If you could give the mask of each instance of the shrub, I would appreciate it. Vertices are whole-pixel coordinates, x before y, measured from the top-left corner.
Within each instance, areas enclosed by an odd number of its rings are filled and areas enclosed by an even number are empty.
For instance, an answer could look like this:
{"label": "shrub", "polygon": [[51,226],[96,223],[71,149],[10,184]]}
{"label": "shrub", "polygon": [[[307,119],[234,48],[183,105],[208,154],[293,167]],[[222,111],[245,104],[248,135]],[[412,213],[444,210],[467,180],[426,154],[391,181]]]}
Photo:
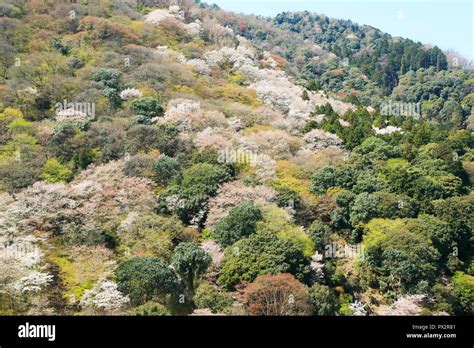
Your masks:
{"label": "shrub", "polygon": [[325,250],[325,246],[330,242],[330,237],[331,231],[329,226],[318,220],[315,220],[310,226],[307,231],[307,233],[314,243],[316,250],[321,253]]}
{"label": "shrub", "polygon": [[212,313],[220,313],[225,312],[228,308],[232,306],[233,301],[230,295],[216,286],[209,283],[201,283],[197,289],[194,297],[194,301],[198,309],[199,308],[209,308]]}
{"label": "shrub", "polygon": [[65,166],[64,166],[55,159],[52,158],[47,160],[42,169],[41,174],[41,178],[51,183],[62,182],[66,182],[72,180],[73,174],[71,170]]}
{"label": "shrub", "polygon": [[117,282],[119,291],[129,296],[132,304],[137,305],[143,304],[150,300],[157,299],[161,299],[165,296],[171,294],[175,294],[179,288],[179,281],[173,270],[160,259],[155,257],[136,257],[120,263],[116,271]]}
{"label": "shrub", "polygon": [[157,161],[153,163],[151,167],[155,173],[155,180],[161,184],[165,184],[176,179],[180,177],[180,171],[181,167],[179,162],[175,159],[167,156],[161,156]]}
{"label": "shrub", "polygon": [[309,260],[304,256],[303,252],[294,245],[291,241],[279,239],[277,236],[269,233],[258,233],[252,235],[237,242],[233,246],[226,249],[220,275],[218,279],[218,284],[231,288],[243,281],[251,281],[260,275],[268,274],[291,273],[295,275],[297,279],[304,281],[308,279],[310,273],[309,264]]}
{"label": "shrub", "polygon": [[153,98],[149,97],[143,97],[135,99],[131,102],[131,107],[134,112],[138,115],[144,116],[149,119],[151,119],[155,117],[162,116],[164,111],[159,101]]}
{"label": "shrub", "polygon": [[404,293],[411,293],[426,290],[421,288],[426,284],[433,284],[437,276],[437,263],[440,255],[427,237],[412,232],[405,228],[402,220],[394,220],[374,219],[365,227],[368,231],[363,239],[365,251],[365,256],[361,263],[366,275],[376,281],[382,292],[389,296]]}
{"label": "shrub", "polygon": [[461,309],[464,314],[472,314],[474,305],[474,276],[459,271],[450,279],[454,285],[454,293],[458,299]]}
{"label": "shrub", "polygon": [[[226,169],[221,166],[204,163],[194,165],[184,172],[183,179],[179,186],[170,187],[166,194],[176,195],[182,203],[175,207],[175,212],[184,222],[188,222],[193,216],[199,212],[210,197],[215,196],[220,184],[230,179],[230,175]],[[168,209],[170,208],[168,204]]]}
{"label": "shrub", "polygon": [[180,243],[175,249],[171,261],[171,265],[179,276],[185,287],[192,295],[196,285],[202,275],[207,269],[212,261],[211,256],[198,245],[193,243]]}
{"label": "shrub", "polygon": [[159,303],[151,301],[150,301],[132,309],[131,314],[137,316],[166,316],[170,315],[170,313],[165,306]]}
{"label": "shrub", "polygon": [[243,238],[255,232],[256,225],[257,221],[263,218],[260,208],[253,203],[249,202],[243,202],[232,208],[229,212],[227,216],[218,223],[212,233],[212,237],[218,241],[223,247],[228,246]]}
{"label": "shrub", "polygon": [[278,275],[263,275],[256,278],[254,282],[250,284],[245,288],[244,293],[248,315],[270,316],[293,315],[310,315],[312,312],[312,308],[307,291],[304,285],[297,280],[290,274],[287,273]]}
{"label": "shrub", "polygon": [[324,316],[332,315],[336,315],[339,309],[338,300],[335,291],[329,287],[325,285],[320,284],[316,284],[309,289],[309,294],[310,300],[314,308],[315,315]]}

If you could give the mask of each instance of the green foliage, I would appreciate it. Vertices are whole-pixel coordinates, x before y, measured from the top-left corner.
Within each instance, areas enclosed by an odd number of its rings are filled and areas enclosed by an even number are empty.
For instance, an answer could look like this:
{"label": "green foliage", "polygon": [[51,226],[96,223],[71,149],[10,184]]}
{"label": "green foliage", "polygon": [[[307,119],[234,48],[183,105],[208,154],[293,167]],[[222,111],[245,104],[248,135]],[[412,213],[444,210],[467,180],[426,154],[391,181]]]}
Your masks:
{"label": "green foliage", "polygon": [[[14,214],[23,233],[51,231],[53,243],[45,243],[52,273],[59,271],[47,297],[54,309],[72,315],[77,307],[66,305],[65,298],[77,300],[99,280],[107,276],[114,261],[120,262],[116,272],[118,288],[132,299],[133,315],[189,314],[194,305],[219,313],[231,313],[232,295],[210,282],[217,282],[231,291],[241,282],[252,282],[257,299],[299,289],[306,300],[309,294],[317,315],[350,315],[355,292],[364,298],[393,300],[406,293],[424,293],[436,299],[422,304],[431,313],[468,314],[472,312],[474,196],[471,191],[474,180],[474,117],[473,70],[462,67],[447,69],[446,56],[439,48],[393,37],[374,28],[307,12],[283,13],[272,19],[232,14],[204,4],[181,3],[188,24],[202,15],[207,18],[200,36],[188,35],[178,20],[164,21],[159,25],[148,25],[140,18],[155,6],[164,7],[165,1],[81,2],[77,21],[64,20],[65,7],[53,1],[8,1],[0,6],[2,21],[0,72],[0,196],[0,216],[8,217],[14,207],[27,207],[25,214]],[[261,95],[248,87],[253,77],[232,65],[242,51],[204,74],[172,57],[183,54],[187,61],[206,58],[207,52],[225,46],[237,47],[236,35],[218,35],[220,25],[249,40],[259,69],[275,64],[303,89],[299,96]],[[243,136],[267,155],[270,140],[287,156],[277,158],[277,179],[269,183],[259,179],[266,168],[221,162],[219,148],[240,145]],[[296,281],[289,288],[287,271],[311,285],[310,256],[332,242],[357,243],[363,240],[365,257],[357,260],[324,260],[325,282],[308,288]],[[288,98],[317,101],[319,92],[332,101],[315,107],[305,127],[289,117],[281,131],[289,134],[292,140],[260,138],[255,130],[273,131],[281,117],[264,104],[270,101],[285,114]],[[94,120],[56,121],[54,104],[63,101],[94,103],[97,116]],[[307,154],[303,136],[317,128],[342,138],[345,149],[329,149]],[[49,308],[35,305],[43,301],[43,292],[21,292],[2,314],[26,314]],[[164,105],[187,99],[199,102],[202,110],[190,117],[177,107],[176,120],[187,118],[185,122],[151,122],[164,114]],[[213,239],[226,248],[221,268],[206,274],[211,257],[194,242]],[[157,195],[155,206],[152,192],[142,192],[147,206],[127,206],[130,189],[113,175],[147,186]],[[388,102],[421,103],[422,118],[387,114],[383,106]],[[205,230],[207,214],[217,215],[230,208],[227,217]],[[139,89],[143,96],[125,102],[119,93],[126,88]],[[381,128],[395,126],[402,130],[391,134],[375,134],[374,127]],[[257,314],[269,304],[253,299],[246,304],[247,311],[253,302]],[[165,46],[176,53],[158,56],[152,47]],[[41,179],[51,183],[73,182],[65,186],[39,183],[33,189],[23,190]],[[249,201],[248,187],[255,187],[257,205]],[[97,171],[101,176],[84,186],[83,179]],[[235,180],[227,192],[218,191],[224,181]],[[61,202],[70,198],[79,204],[76,210]],[[338,101],[357,106],[342,114],[338,112],[346,107]],[[98,218],[89,220],[87,208],[95,210]],[[175,300],[185,292],[187,301],[184,305]],[[271,47],[278,47],[269,57],[261,55]],[[15,288],[4,282],[0,290]],[[48,201],[62,205],[52,210]],[[286,297],[273,302],[285,305]],[[21,301],[24,308],[11,310]],[[296,313],[285,307],[281,313]],[[320,123],[315,116],[326,115]],[[345,150],[351,154],[342,161]],[[79,203],[90,198],[90,204]]]}
{"label": "green foliage", "polygon": [[137,305],[143,304],[154,299],[162,299],[167,295],[172,294],[176,294],[179,288],[179,281],[174,271],[159,258],[151,257],[136,257],[120,263],[115,272],[119,291],[129,296],[132,304]]}
{"label": "green foliage", "polygon": [[316,220],[308,227],[307,233],[310,237],[314,243],[315,249],[320,253],[324,252],[326,246],[330,241],[331,230],[329,226],[318,220]]}
{"label": "green foliage", "polygon": [[472,313],[473,309],[474,299],[474,276],[458,271],[451,279],[451,280],[454,285],[454,292],[458,299],[463,313]]}
{"label": "green foliage", "polygon": [[472,255],[473,246],[472,237],[472,232],[474,229],[474,195],[472,192],[470,195],[462,197],[454,197],[443,200],[433,201],[433,211],[435,216],[449,224],[451,231],[448,235],[443,237],[440,241],[441,243],[448,242],[443,239],[447,238],[452,244],[444,246],[447,248],[452,247],[454,242],[458,250],[458,254],[460,259],[468,262],[470,255]]}
{"label": "green foliage", "polygon": [[360,145],[354,148],[354,152],[365,156],[372,161],[377,160],[385,160],[389,158],[397,156],[397,149],[392,146],[388,144],[383,140],[379,138],[373,137],[369,137],[363,141]]}
{"label": "green foliage", "polygon": [[212,313],[222,313],[229,309],[233,302],[231,296],[221,289],[212,284],[206,282],[202,282],[199,286],[196,291],[194,298],[194,301],[198,309],[199,308],[209,308]]}
{"label": "green foliage", "polygon": [[122,74],[119,70],[115,69],[102,68],[97,71],[91,76],[91,80],[98,82],[100,82],[106,87],[117,89],[119,87],[121,79]]}
{"label": "green foliage", "polygon": [[301,206],[301,199],[299,193],[294,190],[287,187],[276,187],[275,190],[277,193],[275,200],[278,206],[282,208],[286,208],[289,207],[295,209],[299,209]]}
{"label": "green foliage", "polygon": [[424,235],[430,239],[441,255],[440,264],[442,265],[446,265],[450,255],[458,254],[459,248],[464,252],[466,243],[469,243],[465,234],[458,234],[456,229],[451,228],[448,222],[442,220],[431,215],[420,215],[417,219],[409,220],[407,223],[407,228],[412,232]]}
{"label": "green foliage", "polygon": [[323,168],[316,171],[311,178],[312,183],[311,186],[311,191],[317,194],[321,195],[325,193],[328,188],[337,186],[338,182],[337,175],[337,169],[333,166],[327,166]]}
{"label": "green foliage", "polygon": [[56,159],[52,158],[47,160],[42,169],[41,174],[41,178],[47,181],[52,183],[61,182],[66,182],[72,179],[73,175],[72,171],[68,168],[60,163]]}
{"label": "green foliage", "polygon": [[134,99],[130,105],[132,110],[138,115],[146,117],[147,119],[151,119],[158,116],[162,116],[164,111],[159,101],[150,97],[142,97],[140,98]]}
{"label": "green foliage", "polygon": [[281,239],[290,241],[307,256],[312,256],[314,253],[314,244],[311,239],[303,230],[300,226],[296,226],[286,211],[273,205],[269,205],[264,208],[263,213],[263,220],[257,222],[257,233],[271,233],[276,235]]}
{"label": "green foliage", "polygon": [[58,50],[58,52],[65,56],[69,55],[71,48],[67,45],[62,44],[60,40],[56,37],[52,39],[51,46],[57,50]]}
{"label": "green foliage", "polygon": [[315,311],[315,315],[322,316],[329,316],[336,315],[339,309],[338,300],[335,291],[329,287],[325,285],[319,284],[314,284],[309,290],[310,300],[313,306]]}
{"label": "green foliage", "polygon": [[185,288],[193,295],[197,283],[204,272],[206,271],[212,260],[210,255],[198,245],[193,243],[180,243],[175,249],[171,261],[171,265],[178,275],[184,284]]}
{"label": "green foliage", "polygon": [[416,217],[418,214],[419,209],[418,205],[415,200],[405,195],[401,194],[396,194],[388,192],[377,192],[372,195],[376,198],[378,203],[377,208],[377,217],[395,218]]}
{"label": "green foliage", "polygon": [[170,315],[170,313],[167,308],[163,305],[159,303],[151,301],[150,301],[136,307],[131,310],[131,314],[137,316],[166,316]]}
{"label": "green foliage", "polygon": [[103,94],[108,98],[110,102],[113,107],[118,107],[121,103],[121,99],[119,94],[119,90],[121,83],[121,78],[122,74],[119,70],[106,68],[101,68],[95,73],[91,76],[91,80],[96,82],[100,82],[103,86]]}
{"label": "green foliage", "polygon": [[263,218],[260,208],[252,202],[242,202],[230,210],[227,216],[222,219],[216,226],[212,232],[212,237],[220,244],[225,247],[233,244],[237,241],[255,232],[257,222]]}
{"label": "green foliage", "polygon": [[155,173],[155,177],[156,181],[162,184],[166,184],[171,181],[176,180],[180,177],[180,173],[181,167],[180,163],[175,159],[171,157],[165,156],[161,156],[158,160],[153,163],[151,167]]}
{"label": "green foliage", "polygon": [[367,222],[374,217],[376,217],[379,204],[379,202],[375,196],[364,192],[360,194],[355,198],[354,203],[351,209],[350,214],[350,223],[354,226],[362,222]]}
{"label": "green foliage", "polygon": [[180,184],[169,188],[166,194],[171,195],[177,195],[181,203],[176,208],[175,213],[185,222],[189,221],[193,215],[200,211],[207,200],[216,194],[220,184],[230,179],[231,176],[225,168],[221,166],[204,163],[200,163],[194,165],[185,171],[182,180]]}
{"label": "green foliage", "polygon": [[157,256],[168,261],[173,254],[173,250],[175,246],[182,242],[191,242],[197,240],[197,232],[194,230],[185,226],[175,217],[165,217],[152,213],[144,213],[136,216],[126,227],[119,230],[119,235],[121,246],[129,248],[132,253],[140,255],[150,255]]}
{"label": "green foliage", "polygon": [[226,249],[220,275],[218,279],[218,284],[224,285],[228,288],[232,288],[240,282],[245,281],[251,281],[260,275],[267,274],[291,273],[301,281],[307,281],[310,272],[309,267],[309,261],[299,249],[291,242],[287,240],[282,240],[270,233],[259,233],[251,235],[237,242],[232,246]]}
{"label": "green foliage", "polygon": [[[295,66],[302,66],[301,73],[309,79],[308,89],[314,90],[322,88],[328,90],[350,92],[353,88],[364,92],[364,99],[372,93],[389,94],[398,83],[399,77],[411,70],[432,67],[435,71],[447,70],[447,59],[443,52],[437,47],[425,50],[421,43],[416,43],[408,39],[394,40],[388,35],[367,26],[360,26],[350,21],[345,20],[331,19],[323,15],[306,12],[290,13],[286,12],[278,15],[274,18],[273,23],[278,30],[284,30],[291,33],[291,40],[285,39],[280,45],[282,51]],[[305,51],[305,41],[309,38],[311,42],[336,55],[337,59],[331,60],[327,59],[314,62],[309,46]],[[268,45],[275,45],[275,37],[279,37],[276,33],[272,35],[266,35],[262,38],[256,36],[255,41],[265,40]],[[308,23],[316,23],[320,29],[316,33]],[[344,59],[348,66],[340,69],[333,69],[342,65]],[[374,84],[380,87],[375,89]]]}
{"label": "green foliage", "polygon": [[77,169],[84,169],[86,168],[96,160],[99,155],[97,149],[91,149],[93,150],[82,151],[73,155],[72,160],[74,163],[74,167]]}
{"label": "green foliage", "polygon": [[88,225],[86,226],[78,225],[75,223],[71,223],[62,225],[61,234],[61,239],[64,244],[69,245],[83,245],[87,246],[104,245],[111,248],[115,247],[117,243],[116,236],[106,231],[97,225]]}
{"label": "green foliage", "polygon": [[173,156],[179,148],[179,140],[177,139],[178,131],[174,126],[167,125],[151,126],[140,124],[131,127],[126,134],[125,147],[128,152],[132,154],[142,151],[149,152],[157,149],[168,156]]}
{"label": "green foliage", "polygon": [[433,284],[436,278],[437,264],[440,255],[427,237],[412,232],[403,226],[401,222],[387,220],[373,219],[366,227],[367,232],[364,238],[365,256],[361,263],[367,279],[376,286],[389,298],[401,293],[415,293],[419,291],[424,292],[426,284]]}

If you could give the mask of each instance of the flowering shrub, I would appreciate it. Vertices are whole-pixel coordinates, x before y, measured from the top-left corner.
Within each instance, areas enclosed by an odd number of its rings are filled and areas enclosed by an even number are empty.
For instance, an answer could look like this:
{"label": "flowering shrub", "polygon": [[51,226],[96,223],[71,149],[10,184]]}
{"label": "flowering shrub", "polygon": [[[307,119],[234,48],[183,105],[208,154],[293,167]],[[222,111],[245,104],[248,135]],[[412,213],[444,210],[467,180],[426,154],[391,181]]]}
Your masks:
{"label": "flowering shrub", "polygon": [[117,284],[115,282],[108,280],[104,280],[97,282],[93,289],[85,291],[80,304],[83,307],[91,307],[108,312],[119,311],[123,310],[129,305],[130,301],[128,297],[123,295],[117,288]]}
{"label": "flowering shrub", "polygon": [[211,71],[209,67],[205,61],[200,59],[193,59],[186,62],[191,65],[192,65],[198,74],[202,75],[206,75],[210,74]]}
{"label": "flowering shrub", "polygon": [[53,276],[47,273],[37,272],[39,271],[34,271],[19,279],[13,286],[16,290],[22,292],[39,291],[45,287],[52,282]]}
{"label": "flowering shrub", "polygon": [[[300,141],[298,138],[289,136],[287,133],[281,130],[270,130],[253,133],[247,137],[250,142],[256,145],[256,150],[266,154],[277,160],[282,159],[286,159],[292,156],[298,150]],[[246,138],[240,137],[241,141],[245,142]]]}
{"label": "flowering shrub", "polygon": [[372,126],[373,131],[374,129],[375,134],[380,134],[382,135],[387,134],[391,134],[395,132],[400,132],[401,130],[401,128],[392,126],[388,126],[384,128],[378,128],[374,126]]}
{"label": "flowering shrub", "polygon": [[228,122],[223,114],[215,110],[202,110],[200,102],[188,99],[175,99],[168,102],[168,107],[162,118],[154,118],[153,121],[163,124],[170,124],[175,126],[178,130],[187,132],[196,131],[201,131],[209,127],[227,127]]}
{"label": "flowering shrub", "polygon": [[120,97],[124,100],[128,100],[136,98],[139,98],[143,96],[140,90],[136,88],[128,88],[126,89],[121,91],[120,93]]}
{"label": "flowering shrub", "polygon": [[336,147],[343,148],[343,143],[341,139],[337,137],[337,135],[319,130],[320,129],[313,129],[304,136],[304,141],[307,143],[306,148],[313,150],[318,150],[329,147]]}
{"label": "flowering shrub", "polygon": [[261,206],[268,204],[272,201],[275,195],[275,191],[268,187],[262,185],[253,187],[246,186],[239,182],[229,182],[223,184],[219,189],[216,197],[211,198],[208,203],[209,211],[206,223],[206,227],[211,230],[215,224],[227,215],[227,214],[230,209],[243,201],[251,201]]}
{"label": "flowering shrub", "polygon": [[196,137],[194,141],[197,146],[202,149],[207,148],[213,148],[217,149],[222,150],[232,147],[232,141],[234,137],[233,133],[225,130],[208,127],[202,131],[196,134]]}
{"label": "flowering shrub", "polygon": [[61,110],[56,113],[56,120],[59,121],[65,121],[84,120],[88,118],[87,114],[79,110],[75,110],[74,108],[70,108],[70,109]]}

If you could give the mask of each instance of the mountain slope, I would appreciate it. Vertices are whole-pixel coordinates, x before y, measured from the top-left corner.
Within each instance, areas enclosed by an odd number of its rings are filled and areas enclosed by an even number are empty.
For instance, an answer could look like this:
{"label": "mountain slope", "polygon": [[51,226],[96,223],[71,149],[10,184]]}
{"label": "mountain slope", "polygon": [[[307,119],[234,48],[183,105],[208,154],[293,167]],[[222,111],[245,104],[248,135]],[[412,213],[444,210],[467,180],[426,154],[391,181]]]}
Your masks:
{"label": "mountain slope", "polygon": [[[474,137],[464,128],[472,107],[472,70],[446,69],[442,53],[405,40],[397,41],[374,29],[307,13],[283,14],[273,19],[238,15],[189,1],[104,1],[70,3],[11,1],[0,7],[0,49],[0,246],[0,314],[86,314],[181,315],[208,313],[239,315],[269,313],[257,295],[280,291],[298,296],[295,302],[285,298],[271,306],[271,313],[330,315],[404,314],[404,304],[412,313],[465,314],[472,310],[472,260]],[[383,113],[380,103],[390,93],[392,102],[423,103],[423,118]],[[373,63],[364,54],[378,46]],[[339,65],[348,56],[348,66]],[[387,71],[385,61],[394,61]]]}

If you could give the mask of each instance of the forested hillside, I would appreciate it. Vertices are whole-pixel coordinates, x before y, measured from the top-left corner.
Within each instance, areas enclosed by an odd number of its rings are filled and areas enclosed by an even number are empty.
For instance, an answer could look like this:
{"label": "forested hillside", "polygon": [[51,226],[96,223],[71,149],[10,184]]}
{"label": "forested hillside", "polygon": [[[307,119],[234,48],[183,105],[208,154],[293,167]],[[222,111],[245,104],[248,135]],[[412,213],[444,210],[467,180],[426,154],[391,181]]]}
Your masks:
{"label": "forested hillside", "polygon": [[474,296],[473,230],[474,226],[474,114],[474,70],[453,65],[440,49],[389,35],[371,27],[309,13],[283,13],[274,18],[240,15],[188,0],[79,0],[73,3],[48,0],[7,0],[0,5],[0,315],[112,315],[472,315]]}

